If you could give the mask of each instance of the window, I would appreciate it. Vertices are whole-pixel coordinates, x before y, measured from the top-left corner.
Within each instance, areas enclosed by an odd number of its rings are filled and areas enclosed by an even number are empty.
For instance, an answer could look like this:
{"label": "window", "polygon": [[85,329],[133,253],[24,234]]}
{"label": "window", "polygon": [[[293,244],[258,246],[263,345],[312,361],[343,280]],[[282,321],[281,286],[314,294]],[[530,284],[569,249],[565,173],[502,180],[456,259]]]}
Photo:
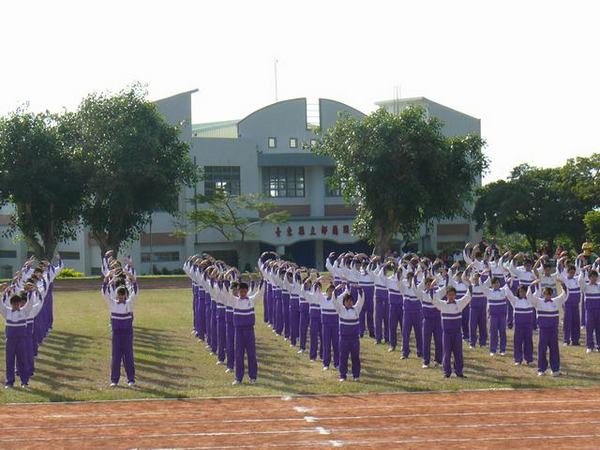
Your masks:
{"label": "window", "polygon": [[10,250],[0,250],[0,258],[16,258],[17,256],[16,251]]}
{"label": "window", "polygon": [[298,142],[296,138],[290,138],[289,141],[289,147],[292,148],[297,148],[298,144]]}
{"label": "window", "polygon": [[152,252],[154,253],[146,252],[142,252],[141,257],[142,262],[146,263],[153,262],[175,262],[179,261],[179,251],[172,251],[170,252]]}
{"label": "window", "polygon": [[332,177],[335,171],[335,167],[326,167],[324,171],[325,195],[327,197],[341,197],[341,191],[339,187],[333,186],[329,180],[329,177]]}
{"label": "window", "polygon": [[62,259],[65,260],[79,260],[80,258],[80,254],[79,252],[67,251],[62,251],[60,252],[59,252]]}
{"label": "window", "polygon": [[271,148],[276,148],[277,146],[277,139],[274,137],[269,137],[268,140],[268,147]]}
{"label": "window", "polygon": [[311,139],[310,142],[310,146],[311,148],[315,146],[316,146],[317,142],[317,140],[315,139]]}
{"label": "window", "polygon": [[205,195],[213,195],[218,188],[225,191],[231,195],[240,195],[240,166],[204,166],[204,187]]}
{"label": "window", "polygon": [[305,180],[303,167],[263,167],[263,193],[269,197],[305,197]]}

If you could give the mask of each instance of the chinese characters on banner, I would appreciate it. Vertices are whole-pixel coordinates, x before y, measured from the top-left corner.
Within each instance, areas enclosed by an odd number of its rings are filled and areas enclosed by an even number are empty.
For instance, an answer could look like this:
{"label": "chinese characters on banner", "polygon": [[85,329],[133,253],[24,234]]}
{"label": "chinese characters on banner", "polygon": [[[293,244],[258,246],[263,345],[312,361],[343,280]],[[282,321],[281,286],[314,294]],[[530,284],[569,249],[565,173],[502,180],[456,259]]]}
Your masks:
{"label": "chinese characters on banner", "polygon": [[[340,233],[340,225],[332,225],[330,228],[326,225],[322,225],[320,229],[320,235],[325,236],[329,235],[338,236]],[[304,226],[300,225],[296,229],[289,225],[288,225],[285,231],[286,236],[291,237],[296,233],[300,236],[305,236],[306,230]],[[342,234],[350,234],[350,226],[346,224],[341,226],[341,230]],[[275,234],[278,238],[282,236],[283,231],[278,225],[275,230]],[[314,226],[311,225],[309,235],[312,236],[317,236],[317,231]]]}

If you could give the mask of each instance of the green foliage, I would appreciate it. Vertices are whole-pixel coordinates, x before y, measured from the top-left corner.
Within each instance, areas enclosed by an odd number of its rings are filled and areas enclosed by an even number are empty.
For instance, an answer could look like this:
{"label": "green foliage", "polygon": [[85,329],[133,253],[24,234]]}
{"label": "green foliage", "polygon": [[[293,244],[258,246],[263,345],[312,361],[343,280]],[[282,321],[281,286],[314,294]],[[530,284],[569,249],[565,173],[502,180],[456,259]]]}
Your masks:
{"label": "green foliage", "polygon": [[0,119],[0,203],[12,202],[15,206],[15,213],[8,234],[13,235],[19,230],[28,244],[38,258],[51,258],[59,242],[70,240],[75,238],[84,197],[86,193],[87,175],[81,152],[73,144],[72,114],[55,115],[47,112],[35,114],[24,109],[20,109]]}
{"label": "green foliage", "polygon": [[264,196],[260,194],[231,195],[225,190],[217,189],[212,196],[199,195],[194,199],[200,204],[201,208],[190,213],[189,218],[195,225],[196,231],[200,232],[209,229],[217,230],[226,240],[244,242],[246,238],[252,235],[252,228],[264,223],[280,224],[289,220],[289,211],[273,211],[275,205],[265,200]]}
{"label": "green foliage", "polygon": [[75,269],[64,267],[61,271],[57,276],[57,278],[82,278],[84,277],[84,273],[76,271]]}
{"label": "green foliage", "polygon": [[187,144],[179,139],[179,128],[166,123],[154,104],[146,100],[146,93],[138,84],[116,94],[92,94],[83,99],[76,114],[78,140],[91,173],[90,186],[91,193],[83,207],[83,222],[90,227],[92,235],[99,243],[103,251],[110,249],[118,250],[122,243],[137,237],[149,219],[151,213],[157,209],[173,213],[178,210],[178,198],[183,185],[190,185],[198,180],[198,171],[189,156]]}
{"label": "green foliage", "polygon": [[598,248],[600,244],[600,211],[590,211],[585,214],[583,220],[585,224],[587,237],[592,241],[596,248]]}
{"label": "green foliage", "polygon": [[402,233],[405,238],[415,233],[421,224],[435,218],[449,218],[468,213],[466,207],[483,171],[487,168],[488,162],[482,151],[484,141],[478,136],[445,137],[442,133],[442,123],[438,120],[427,116],[422,108],[414,107],[403,111],[399,116],[381,109],[360,120],[346,114],[327,131],[321,141],[313,149],[316,153],[330,157],[337,163],[332,182],[339,186],[347,203],[356,205],[358,213],[354,223],[354,232],[376,245],[376,253],[383,253],[388,249],[392,237],[397,233]]}

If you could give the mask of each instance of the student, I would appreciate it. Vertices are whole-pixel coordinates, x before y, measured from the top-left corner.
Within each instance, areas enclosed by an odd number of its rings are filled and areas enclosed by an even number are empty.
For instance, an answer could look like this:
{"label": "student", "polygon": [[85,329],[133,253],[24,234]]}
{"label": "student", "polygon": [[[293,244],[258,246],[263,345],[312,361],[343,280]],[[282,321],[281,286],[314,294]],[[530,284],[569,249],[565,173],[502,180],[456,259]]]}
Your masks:
{"label": "student", "polygon": [[505,293],[500,287],[501,283],[499,278],[488,279],[482,286],[482,290],[487,299],[490,319],[490,356],[496,356],[499,340],[500,354],[502,356],[506,355],[507,333],[506,335],[507,299]]}
{"label": "student", "polygon": [[521,365],[524,359],[527,365],[533,364],[533,317],[535,310],[527,295],[527,289],[524,287],[519,287],[515,296],[509,286],[505,285],[503,289],[506,297],[513,307],[514,315],[514,357],[515,365]]}
{"label": "student", "polygon": [[334,302],[335,292],[345,286],[340,283],[334,288],[332,284],[327,288],[325,296],[321,296],[320,310],[322,327],[323,366],[323,370],[328,370],[332,359],[332,349],[333,351],[333,357],[334,367],[338,369],[339,361],[339,327],[338,314]]}
{"label": "student", "polygon": [[535,280],[528,288],[527,296],[532,306],[537,310],[537,314],[539,330],[538,353],[538,376],[544,376],[549,365],[547,357],[549,351],[550,367],[552,372],[552,376],[560,376],[560,358],[558,340],[558,334],[559,312],[560,308],[567,299],[567,293],[566,286],[563,285],[563,291],[558,297],[552,297],[552,290],[546,287],[543,291],[539,290],[534,293],[532,288],[539,284],[539,280]]}
{"label": "student", "polygon": [[434,353],[434,363],[436,367],[442,364],[443,353],[442,344],[442,333],[441,316],[439,311],[433,304],[432,298],[436,294],[432,286],[434,280],[431,276],[422,280],[417,287],[417,295],[422,304],[423,320],[422,330],[423,336],[423,364],[422,368],[429,368],[431,360],[431,342],[433,336],[435,350]]}
{"label": "student", "polygon": [[[589,269],[589,266],[586,266],[579,276],[579,282],[580,288],[584,295],[585,300],[586,318],[586,341],[587,353],[591,353],[595,349],[600,350],[600,286],[598,283],[598,271]],[[586,283],[586,274],[589,279]]]}
{"label": "student", "polygon": [[[472,298],[470,306],[470,318],[469,322],[470,326],[470,348],[475,349],[478,340],[480,348],[487,346],[487,298],[484,289],[482,275],[478,272],[471,274],[472,292]],[[463,278],[466,283],[470,270],[468,270],[463,273]]]}
{"label": "student", "polygon": [[[454,371],[457,377],[464,378],[463,369],[462,334],[462,312],[471,300],[471,293],[468,291],[462,298],[456,299],[456,288],[452,287],[439,289],[432,299],[433,304],[441,313],[442,318],[443,340],[443,361],[444,377],[449,378],[452,372],[451,367],[451,358],[454,357]],[[445,296],[447,297],[446,303],[441,299]],[[435,288],[435,279],[432,283]]]}
{"label": "student", "polygon": [[[378,271],[381,282],[385,280],[385,284],[381,283],[378,289],[386,290],[389,296],[389,330],[390,346],[387,352],[395,352],[397,345],[398,325],[403,333],[403,297],[399,287],[403,274],[401,267],[394,271],[394,263],[389,261]],[[388,277],[385,275],[388,268],[392,269],[392,276]]]}
{"label": "student", "polygon": [[346,380],[348,367],[348,357],[351,356],[353,380],[356,381],[359,379],[361,370],[360,353],[360,336],[359,323],[360,313],[363,307],[365,300],[365,296],[363,290],[359,286],[358,291],[358,298],[355,305],[352,295],[347,290],[340,296],[334,299],[334,305],[339,317],[339,343],[340,351],[339,368],[340,376],[339,381],[342,382]]}
{"label": "student", "polygon": [[[376,344],[381,344],[383,340],[386,344],[390,339],[390,330],[389,332],[390,322],[389,315],[390,311],[388,295],[386,272],[386,265],[378,265],[379,257],[374,257],[368,266],[367,270],[372,282],[374,286],[375,312],[375,334]],[[397,328],[397,315],[395,318]]]}
{"label": "student", "polygon": [[[322,333],[323,331],[321,317],[321,304],[325,296],[321,290],[323,277],[319,277],[311,287],[310,285],[310,280],[305,281],[305,289],[308,289],[306,294],[309,302],[309,306],[310,348],[309,358],[312,362],[316,361],[318,353],[322,359],[323,357],[323,344]],[[334,288],[332,284],[328,288],[328,296],[332,294]]]}
{"label": "student", "polygon": [[300,332],[300,295],[302,286],[300,272],[298,269],[290,268],[287,274],[287,289],[289,292],[289,308],[288,315],[289,313],[290,347],[295,347],[298,343]]}
{"label": "student", "polygon": [[581,298],[582,294],[579,280],[576,276],[576,267],[573,265],[569,265],[566,270],[562,269],[562,261],[559,261],[559,270],[560,272],[558,276],[561,282],[567,286],[568,296],[564,306],[563,327],[563,345],[570,345],[579,346],[581,334],[580,327],[580,319],[579,306],[581,302]]}
{"label": "student", "polygon": [[239,294],[239,282],[233,280],[225,291],[226,317],[226,353],[227,367],[225,372],[229,373],[233,371],[235,366],[235,338],[234,315],[234,305],[235,299]]}
{"label": "student", "polygon": [[[525,257],[524,253],[517,253],[512,259],[509,265],[509,270],[513,279],[518,279],[519,286],[527,288],[531,285],[533,281],[537,279],[536,275],[533,273],[532,269],[533,263],[531,259]],[[517,259],[523,259],[523,266],[517,266]],[[534,324],[533,326],[534,330],[537,330],[537,315],[534,319]]]}
{"label": "student", "polygon": [[[454,263],[449,272],[448,285],[455,288],[457,298],[462,298],[466,293],[468,289],[467,286],[463,280],[463,273],[460,269],[460,263]],[[464,340],[468,342],[470,341],[470,304],[467,304],[462,311],[462,319],[461,326]],[[479,260],[475,260],[480,262]]]}
{"label": "student", "polygon": [[414,276],[414,272],[405,272],[405,268],[401,268],[402,274],[399,280],[395,274],[388,278],[393,282],[389,287],[397,290],[403,295],[403,313],[402,336],[402,354],[401,359],[408,359],[410,352],[410,340],[411,332],[414,332],[416,344],[416,352],[418,357],[422,358],[422,308],[421,303],[417,297]]}
{"label": "student", "polygon": [[110,293],[110,280],[106,278],[102,288],[102,292],[111,313],[112,337],[111,387],[115,387],[119,384],[121,361],[123,361],[128,381],[128,386],[132,387],[135,383],[135,372],[133,346],[133,311],[138,292],[137,284],[132,276],[127,273],[127,276],[133,287],[130,291],[126,286],[119,286],[115,292],[115,299]]}
{"label": "student", "polygon": [[302,354],[306,351],[307,337],[310,320],[310,307],[309,300],[311,296],[310,292],[312,287],[311,274],[303,282],[300,278],[299,301],[299,343],[300,349],[298,350],[298,354]]}
{"label": "student", "polygon": [[[5,346],[6,358],[6,373],[5,388],[13,388],[15,380],[15,367],[16,365],[21,381],[21,387],[24,388],[28,387],[31,370],[29,366],[31,347],[31,337],[27,330],[27,320],[30,316],[32,312],[34,304],[34,295],[12,293],[9,298],[9,306],[3,303],[0,307],[0,314],[6,319],[6,327],[5,332],[6,342]],[[32,282],[25,285],[26,292],[31,293],[38,291],[36,287]]]}
{"label": "student", "polygon": [[259,287],[253,294],[249,294],[249,284],[245,282],[239,282],[239,296],[233,301],[234,313],[235,343],[235,379],[233,385],[241,384],[245,373],[245,369],[244,356],[247,355],[248,363],[248,373],[251,385],[256,383],[258,366],[257,365],[255,335],[254,331],[255,319],[255,301],[262,293],[263,283],[261,279]]}

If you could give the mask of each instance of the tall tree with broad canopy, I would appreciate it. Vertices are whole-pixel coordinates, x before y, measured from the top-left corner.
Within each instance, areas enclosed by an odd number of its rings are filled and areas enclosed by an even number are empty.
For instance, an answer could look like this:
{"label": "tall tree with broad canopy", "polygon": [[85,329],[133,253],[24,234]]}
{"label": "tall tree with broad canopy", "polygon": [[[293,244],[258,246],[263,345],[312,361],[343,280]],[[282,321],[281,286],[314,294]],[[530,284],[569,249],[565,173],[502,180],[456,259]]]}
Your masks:
{"label": "tall tree with broad canopy", "polygon": [[0,200],[1,204],[12,203],[15,209],[7,235],[13,235],[17,232],[21,233],[28,246],[38,259],[52,259],[58,243],[74,239],[80,223],[79,219],[86,190],[87,176],[81,152],[73,145],[71,123],[72,116],[68,114],[58,115],[46,112],[36,114],[22,108],[0,119]]}
{"label": "tall tree with broad canopy", "polygon": [[498,230],[508,234],[517,233],[524,234],[532,251],[538,251],[539,240],[544,240],[551,251],[554,247],[555,239],[560,236],[567,236],[576,247],[580,246],[585,234],[583,216],[589,209],[587,205],[565,180],[561,168],[537,168],[524,164],[514,168],[509,178],[488,184],[480,190],[473,214],[479,229],[486,225],[493,234]]}
{"label": "tall tree with broad canopy", "polygon": [[585,215],[583,220],[585,224],[586,229],[586,233],[588,237],[594,244],[597,251],[600,247],[600,211],[588,211]]}
{"label": "tall tree with broad canopy", "polygon": [[381,109],[361,119],[344,115],[326,132],[321,141],[314,146],[315,153],[331,157],[335,161],[336,169],[330,182],[339,187],[346,202],[355,205],[358,213],[353,225],[353,232],[375,246],[374,253],[382,255],[390,248],[392,238],[399,232],[406,239],[414,235],[422,223],[435,219],[449,218],[469,214],[467,208],[482,173],[488,166],[488,162],[482,151],[485,142],[478,136],[445,137],[442,132],[442,124],[438,119],[428,116],[421,107],[411,107],[397,115]]}
{"label": "tall tree with broad canopy", "polygon": [[178,210],[178,198],[183,186],[193,184],[198,178],[198,171],[190,157],[188,144],[179,139],[179,128],[166,123],[154,104],[146,99],[146,92],[139,84],[115,94],[92,94],[83,99],[77,111],[79,142],[87,164],[91,168],[90,195],[84,205],[82,217],[103,252],[112,249],[117,253],[124,242],[137,238],[149,220],[153,211],[160,210],[175,214]]}

